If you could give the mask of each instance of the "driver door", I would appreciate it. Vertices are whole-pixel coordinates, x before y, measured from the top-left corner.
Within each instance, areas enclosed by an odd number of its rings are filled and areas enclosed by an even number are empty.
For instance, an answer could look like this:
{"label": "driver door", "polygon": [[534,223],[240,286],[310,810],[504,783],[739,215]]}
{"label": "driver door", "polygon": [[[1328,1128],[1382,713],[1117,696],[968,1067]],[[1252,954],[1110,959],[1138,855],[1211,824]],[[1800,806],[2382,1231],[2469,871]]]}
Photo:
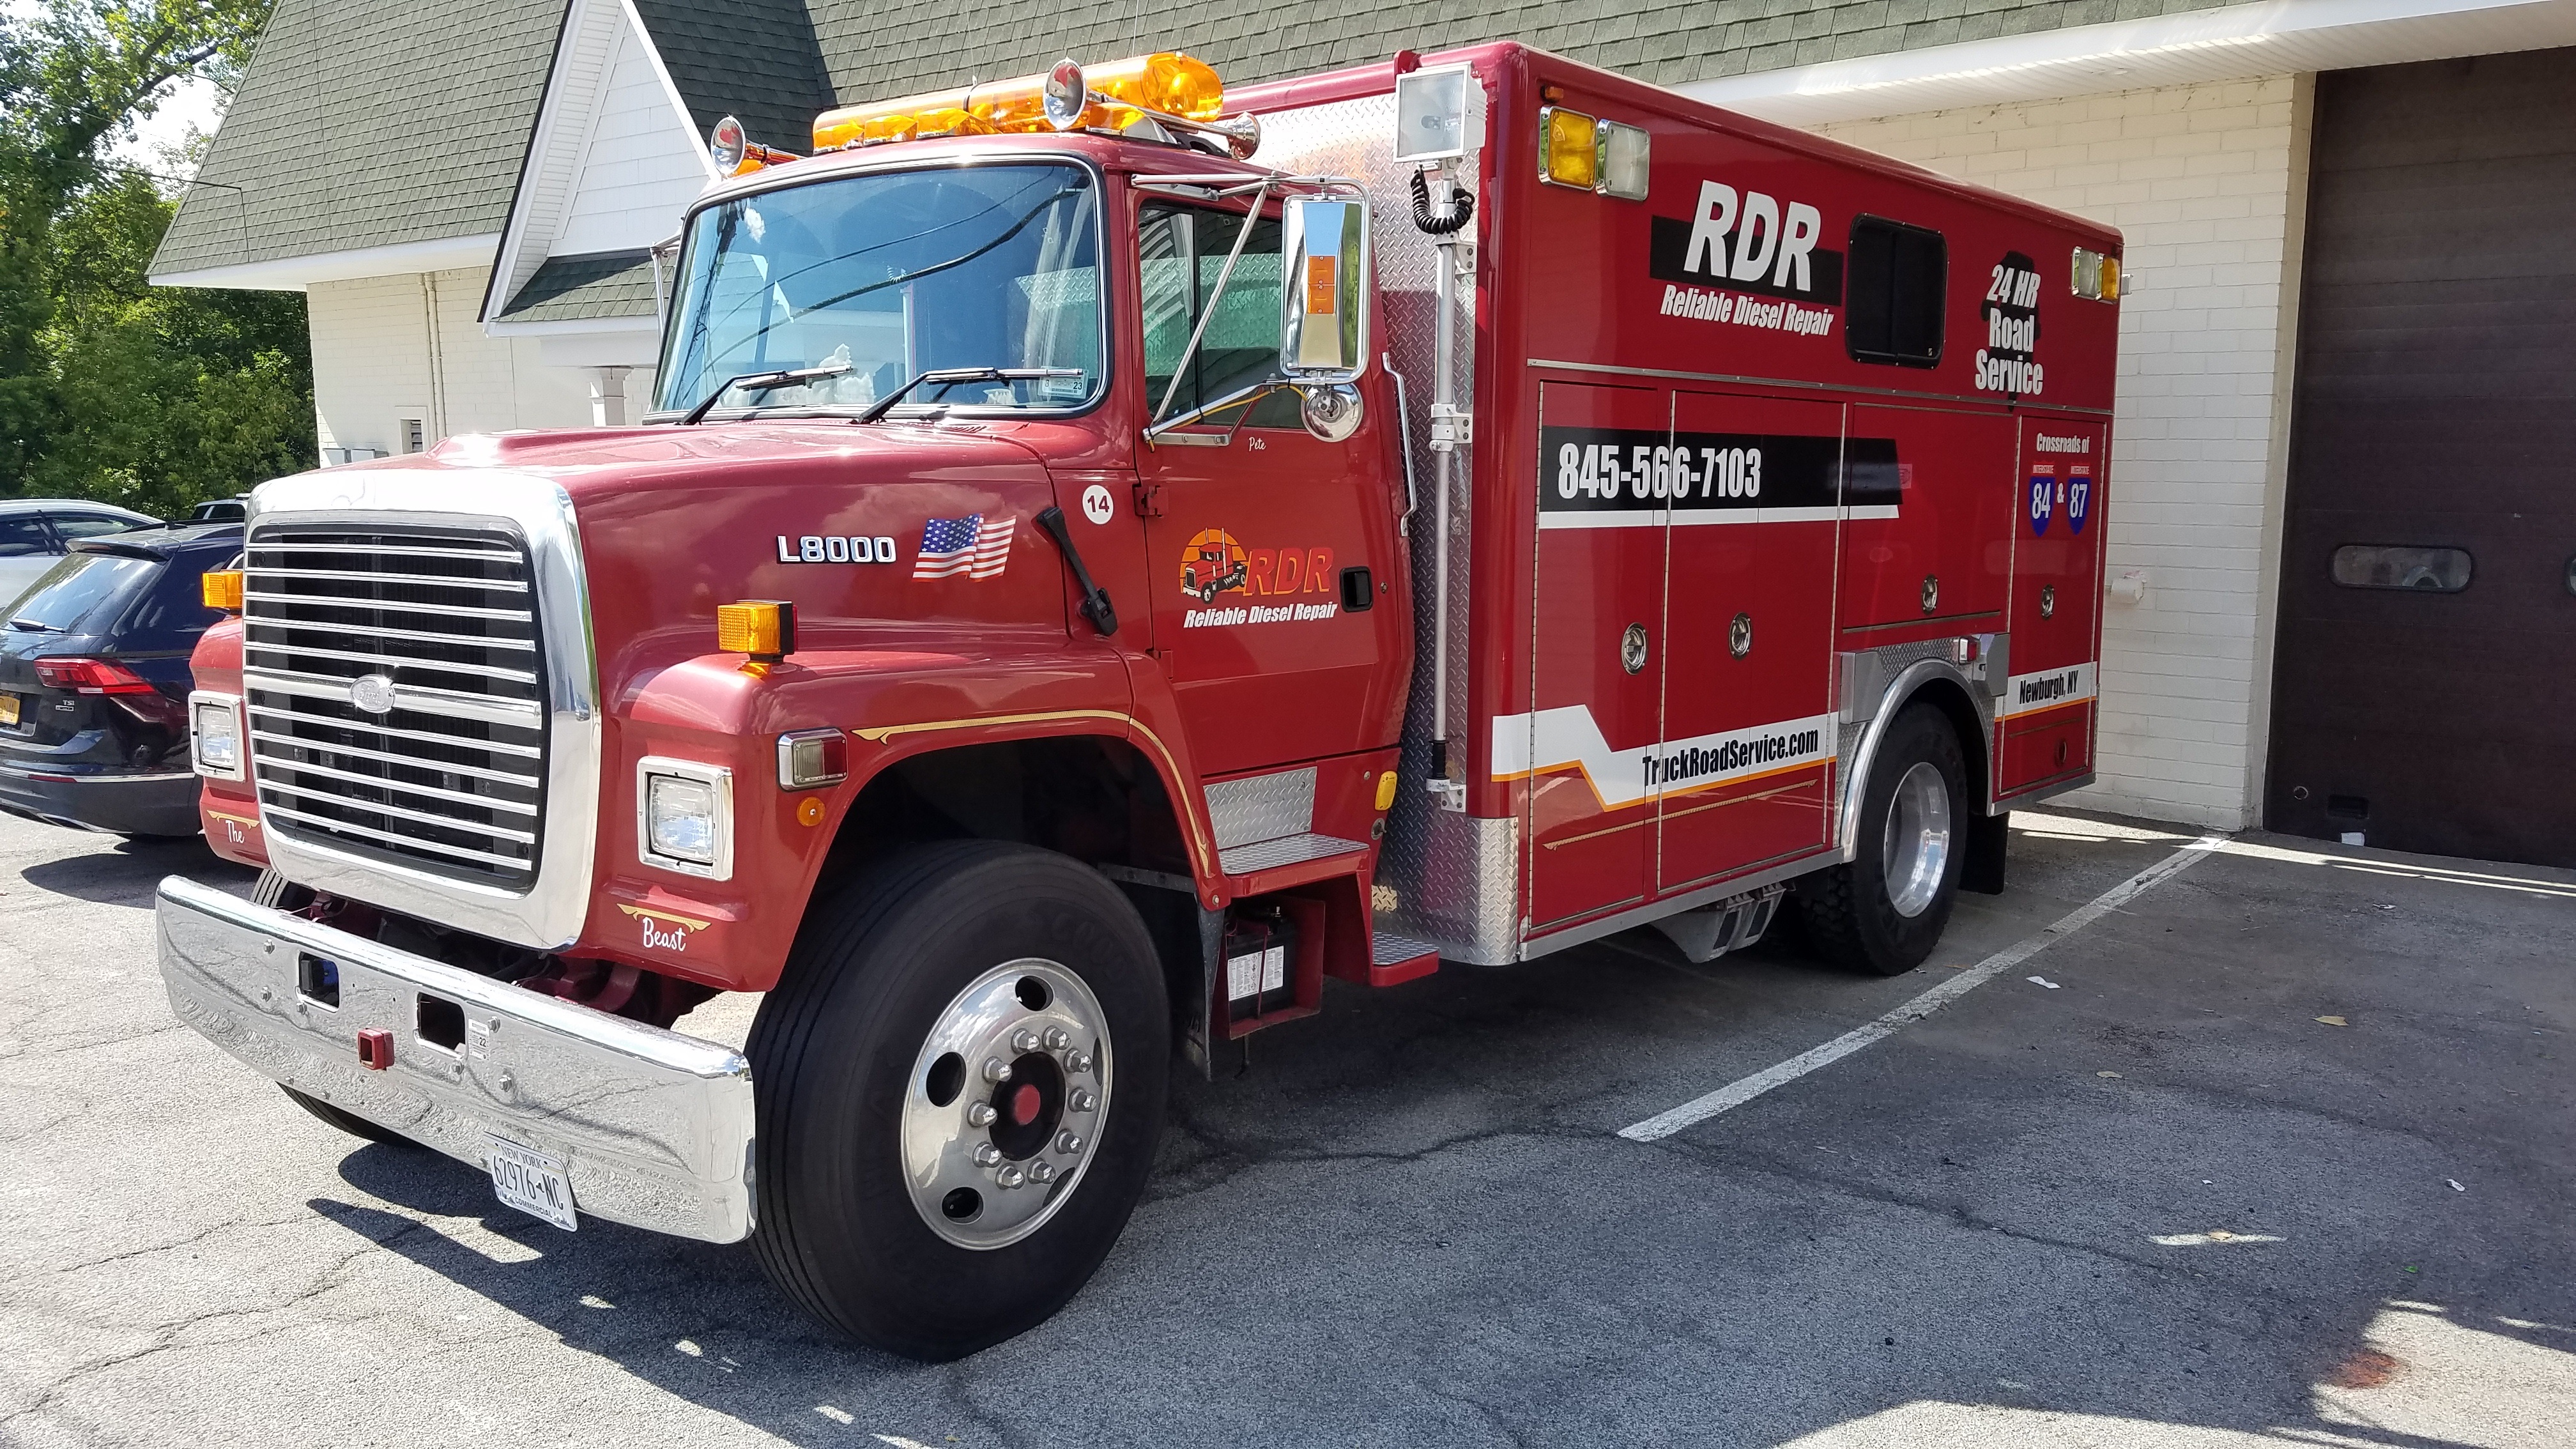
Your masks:
{"label": "driver door", "polygon": [[[1296,395],[1285,388],[1138,447],[1157,649],[1173,687],[1199,770],[1207,776],[1230,775],[1382,746],[1386,721],[1373,717],[1392,637],[1375,607],[1397,567],[1379,474],[1363,461],[1387,453],[1374,419],[1342,443],[1323,442],[1303,429]],[[1141,417],[1180,416],[1278,373],[1282,226],[1274,210],[1256,221],[1221,295],[1216,284],[1243,224],[1244,212],[1150,199],[1139,205],[1140,285],[1145,360]],[[1203,316],[1207,324],[1186,368],[1182,358]]]}

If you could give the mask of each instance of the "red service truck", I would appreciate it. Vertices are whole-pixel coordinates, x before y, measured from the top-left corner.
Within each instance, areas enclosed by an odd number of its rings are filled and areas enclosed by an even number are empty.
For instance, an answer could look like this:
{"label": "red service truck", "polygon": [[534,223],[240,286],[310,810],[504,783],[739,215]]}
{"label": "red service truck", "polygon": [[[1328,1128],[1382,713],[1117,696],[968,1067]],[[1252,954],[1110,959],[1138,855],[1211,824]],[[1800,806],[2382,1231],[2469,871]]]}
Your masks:
{"label": "red service truck", "polygon": [[[754,1249],[784,1292],[826,1325],[902,1354],[951,1358],[1038,1323],[1081,1288],[1146,1184],[1172,1069],[1207,1070],[1248,1033],[1317,1012],[1326,978],[1384,988],[1453,966],[1510,964],[1648,924],[1697,961],[1755,942],[1783,907],[1832,961],[1893,974],[1926,958],[1960,889],[2001,889],[2005,811],[2090,779],[2120,239],[2106,228],[1516,45],[1492,44],[1224,93],[1205,65],[1173,53],[826,112],[803,156],[715,128],[720,171],[657,259],[667,314],[653,410],[639,427],[451,437],[428,451],[273,480],[252,497],[244,570],[208,585],[239,612],[199,648],[192,713],[209,839],[265,872],[252,900],[171,878],[159,888],[157,949],[177,1015],[331,1123],[486,1167],[500,1199],[570,1230],[589,1217]],[[742,1050],[672,1029],[692,1007],[727,993],[766,993]]]}

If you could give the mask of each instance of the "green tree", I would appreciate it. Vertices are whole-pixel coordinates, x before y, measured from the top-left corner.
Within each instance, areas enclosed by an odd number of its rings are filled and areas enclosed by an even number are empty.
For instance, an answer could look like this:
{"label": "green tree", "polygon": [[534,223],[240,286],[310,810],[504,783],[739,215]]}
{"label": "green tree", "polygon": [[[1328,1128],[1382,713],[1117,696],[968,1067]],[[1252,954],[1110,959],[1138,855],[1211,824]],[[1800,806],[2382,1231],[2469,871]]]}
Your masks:
{"label": "green tree", "polygon": [[310,367],[302,298],[289,294],[151,288],[146,266],[176,207],[151,178],[110,154],[183,80],[199,76],[229,90],[265,22],[270,0],[49,0],[44,10],[0,12],[0,496],[59,493],[98,498],[168,515],[313,462]]}

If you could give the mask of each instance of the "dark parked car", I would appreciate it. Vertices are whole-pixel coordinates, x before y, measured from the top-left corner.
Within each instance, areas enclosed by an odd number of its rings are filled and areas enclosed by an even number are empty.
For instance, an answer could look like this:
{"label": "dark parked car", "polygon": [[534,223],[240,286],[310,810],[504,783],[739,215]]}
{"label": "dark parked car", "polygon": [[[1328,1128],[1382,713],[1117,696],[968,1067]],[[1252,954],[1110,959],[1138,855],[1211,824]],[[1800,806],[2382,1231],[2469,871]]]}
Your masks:
{"label": "dark parked car", "polygon": [[203,603],[201,576],[238,556],[244,535],[240,523],[159,526],[70,542],[67,555],[18,600],[0,630],[0,809],[50,822],[128,835],[177,836],[197,833],[198,780],[192,770],[187,700],[191,684],[189,656],[199,636],[222,615]]}

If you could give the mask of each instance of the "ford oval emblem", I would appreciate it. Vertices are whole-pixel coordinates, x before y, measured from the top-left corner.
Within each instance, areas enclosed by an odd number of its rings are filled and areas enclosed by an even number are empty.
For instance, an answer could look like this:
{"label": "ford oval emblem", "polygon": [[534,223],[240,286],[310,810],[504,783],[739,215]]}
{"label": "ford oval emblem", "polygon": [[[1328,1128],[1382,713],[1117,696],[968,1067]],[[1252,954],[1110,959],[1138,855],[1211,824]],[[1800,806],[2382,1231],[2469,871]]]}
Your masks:
{"label": "ford oval emblem", "polygon": [[349,702],[357,709],[370,714],[383,715],[394,707],[395,699],[393,682],[388,676],[378,673],[363,676],[353,681],[350,687]]}

